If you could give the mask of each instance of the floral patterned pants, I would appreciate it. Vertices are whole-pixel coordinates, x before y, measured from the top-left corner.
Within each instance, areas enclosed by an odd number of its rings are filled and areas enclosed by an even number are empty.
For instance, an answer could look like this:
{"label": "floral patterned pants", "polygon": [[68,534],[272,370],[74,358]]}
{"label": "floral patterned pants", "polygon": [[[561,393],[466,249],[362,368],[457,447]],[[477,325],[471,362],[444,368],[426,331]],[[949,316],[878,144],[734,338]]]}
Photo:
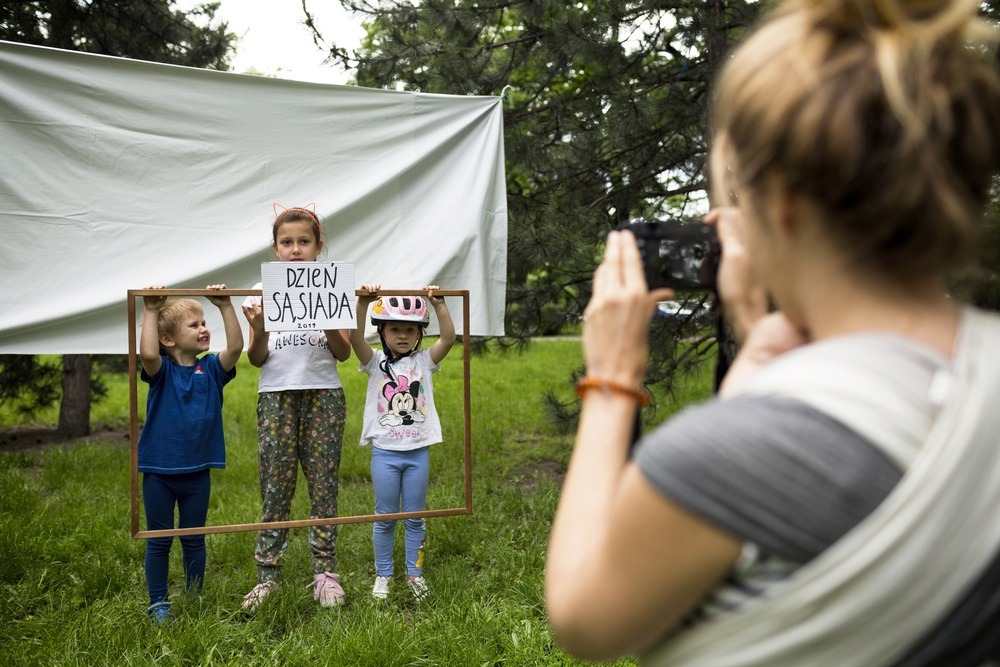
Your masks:
{"label": "floral patterned pants", "polygon": [[[258,443],[260,486],[262,501],[262,522],[289,520],[299,464],[303,470],[311,505],[310,518],[336,517],[339,487],[339,471],[346,414],[346,406],[343,389],[337,388],[266,392],[258,394]],[[259,531],[255,555],[261,581],[278,580],[280,573],[280,558],[287,546],[287,529]],[[309,536],[314,574],[336,571],[336,549],[337,525],[310,527]]]}

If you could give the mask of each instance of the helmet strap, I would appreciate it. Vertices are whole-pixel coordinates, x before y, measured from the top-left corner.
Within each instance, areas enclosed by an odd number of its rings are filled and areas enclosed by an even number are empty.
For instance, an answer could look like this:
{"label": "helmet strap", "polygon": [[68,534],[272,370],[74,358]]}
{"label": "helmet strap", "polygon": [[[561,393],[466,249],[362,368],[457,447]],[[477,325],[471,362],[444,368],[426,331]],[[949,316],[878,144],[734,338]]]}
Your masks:
{"label": "helmet strap", "polygon": [[418,324],[419,332],[419,336],[417,342],[413,348],[405,353],[397,356],[390,349],[383,333],[385,322],[381,322],[377,327],[377,330],[382,346],[385,358],[380,364],[380,368],[390,380],[392,382],[396,382],[396,377],[392,370],[392,365],[397,361],[411,355],[418,350],[423,339],[424,331],[424,327]]}

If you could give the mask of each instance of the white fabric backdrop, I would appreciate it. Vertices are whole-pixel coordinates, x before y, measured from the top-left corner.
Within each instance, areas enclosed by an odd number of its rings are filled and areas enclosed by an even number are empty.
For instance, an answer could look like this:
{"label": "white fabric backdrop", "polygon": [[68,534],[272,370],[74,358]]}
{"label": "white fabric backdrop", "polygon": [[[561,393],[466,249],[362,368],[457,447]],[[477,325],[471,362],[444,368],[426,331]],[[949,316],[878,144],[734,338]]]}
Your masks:
{"label": "white fabric backdrop", "polygon": [[[273,201],[289,207],[315,202],[328,241],[320,260],[355,262],[357,282],[409,289],[435,283],[446,289],[470,289],[470,328],[473,335],[502,335],[506,276],[506,202],[501,98],[408,93],[271,79],[0,42],[0,353],[121,353],[127,351],[126,290],[154,284],[198,290],[213,282],[246,289],[260,280],[260,263],[276,259],[270,249]],[[215,308],[205,302],[215,349],[222,346],[222,327]],[[448,300],[461,332],[461,300]]]}

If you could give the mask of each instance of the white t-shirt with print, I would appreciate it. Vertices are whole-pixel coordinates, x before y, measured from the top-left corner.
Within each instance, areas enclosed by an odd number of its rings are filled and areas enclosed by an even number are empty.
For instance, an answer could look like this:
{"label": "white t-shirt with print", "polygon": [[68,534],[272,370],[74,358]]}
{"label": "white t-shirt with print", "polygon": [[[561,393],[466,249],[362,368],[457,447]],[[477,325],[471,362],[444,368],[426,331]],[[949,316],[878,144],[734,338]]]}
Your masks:
{"label": "white t-shirt with print", "polygon": [[380,366],[386,358],[385,351],[375,349],[367,365],[360,365],[358,370],[368,375],[368,383],[361,440],[361,445],[371,445],[385,450],[406,451],[442,442],[442,435],[440,421],[434,404],[432,374],[440,370],[440,365],[432,362],[429,350],[422,350],[397,360],[391,367],[393,377],[389,377]]}
{"label": "white t-shirt with print", "polygon": [[[330,350],[324,331],[312,329],[283,332],[269,332],[268,356],[261,368],[258,393],[292,390],[341,388],[342,384],[338,371],[336,359]],[[243,305],[261,304],[261,297],[246,297]],[[263,286],[258,282],[253,289],[259,289]]]}

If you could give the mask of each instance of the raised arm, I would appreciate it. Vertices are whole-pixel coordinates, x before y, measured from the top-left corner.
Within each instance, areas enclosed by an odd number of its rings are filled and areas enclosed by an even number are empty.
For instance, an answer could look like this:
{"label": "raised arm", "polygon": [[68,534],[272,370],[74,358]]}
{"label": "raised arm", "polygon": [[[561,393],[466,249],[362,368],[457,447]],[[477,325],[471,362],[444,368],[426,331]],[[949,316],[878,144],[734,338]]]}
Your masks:
{"label": "raised arm", "polygon": [[[224,329],[226,337],[226,347],[219,353],[219,360],[222,367],[227,372],[235,367],[243,350],[244,342],[242,331],[233,305],[230,297],[220,296],[209,296],[208,300],[219,309],[224,323]],[[226,290],[226,284],[207,285],[206,289],[215,290]]]}
{"label": "raised arm", "polygon": [[[638,397],[626,388],[641,388],[648,356],[648,328],[656,301],[667,297],[666,291],[648,292],[633,236],[615,231],[609,237],[604,260],[595,273],[593,295],[585,312],[584,353],[591,385],[585,390],[576,440],[553,524],[546,563],[545,594],[549,619],[560,644],[570,653],[591,660],[604,660],[640,651],[664,636],[721,580],[740,553],[740,542],[673,503],[657,491],[628,457]],[[594,591],[614,591],[594,604]]]}
{"label": "raised arm", "polygon": [[250,305],[244,305],[242,309],[249,326],[249,343],[247,349],[248,360],[255,367],[261,367],[268,357],[269,332],[265,331],[262,302],[252,301]]}
{"label": "raised arm", "polygon": [[[160,356],[159,345],[158,312],[166,301],[166,296],[148,296],[143,298],[143,316],[139,347],[140,359],[147,376],[153,377],[159,370],[163,361]],[[145,289],[163,289],[163,285],[147,286]]]}
{"label": "raised arm", "polygon": [[325,335],[331,352],[337,361],[345,361],[349,358],[351,351],[351,344],[349,338],[348,330],[324,330]]}
{"label": "raised arm", "polygon": [[439,338],[430,349],[431,360],[436,364],[441,362],[454,344],[456,339],[455,327],[444,297],[434,296],[434,291],[440,288],[436,285],[430,285],[424,288],[428,291],[427,298],[433,307],[439,324]]}
{"label": "raised arm", "polygon": [[377,298],[380,288],[380,284],[362,285],[361,289],[367,293],[357,297],[356,310],[357,327],[350,332],[349,341],[361,365],[366,365],[371,359],[373,352],[365,337],[366,318],[369,306]]}

